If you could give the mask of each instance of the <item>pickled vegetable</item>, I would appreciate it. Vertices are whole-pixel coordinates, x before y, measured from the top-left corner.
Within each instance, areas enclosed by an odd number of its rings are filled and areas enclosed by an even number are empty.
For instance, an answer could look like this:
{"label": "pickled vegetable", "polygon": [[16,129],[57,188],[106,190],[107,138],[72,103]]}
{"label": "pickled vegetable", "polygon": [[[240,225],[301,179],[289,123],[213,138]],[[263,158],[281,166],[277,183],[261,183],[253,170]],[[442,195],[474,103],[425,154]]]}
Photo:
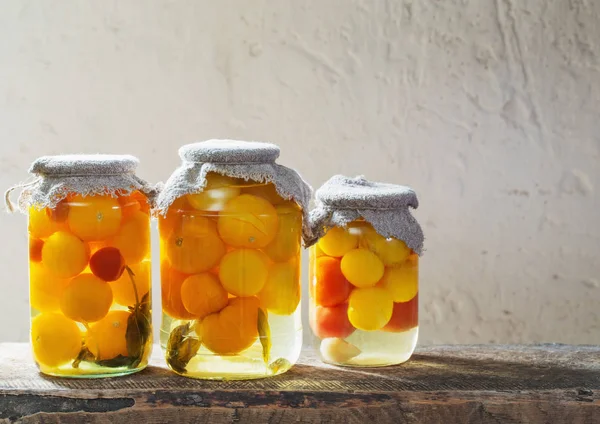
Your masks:
{"label": "pickled vegetable", "polygon": [[181,286],[181,294],[182,302],[185,308],[189,313],[198,318],[204,318],[205,316],[219,311],[226,307],[228,303],[228,295],[216,276],[209,273],[203,273],[190,276],[185,279]]}
{"label": "pickled vegetable", "polygon": [[[225,245],[218,236],[216,231],[207,231],[201,234],[189,233],[185,233],[181,231],[174,231],[165,242],[165,246],[166,254],[173,268],[183,273],[192,274],[206,271],[216,266],[219,262],[225,253]],[[198,256],[198,252],[204,253]]]}
{"label": "pickled vegetable", "polygon": [[259,300],[255,297],[241,297],[231,299],[228,305],[219,312],[207,316],[199,325],[196,330],[200,337],[200,339],[206,348],[214,353],[221,355],[230,355],[237,354],[251,346],[257,340],[258,334],[258,326],[257,328]]}
{"label": "pickled vegetable", "polygon": [[57,313],[43,313],[32,319],[31,334],[34,355],[37,361],[47,367],[57,367],[75,359],[80,350],[82,342],[82,335],[76,323]]}
{"label": "pickled vegetable", "polygon": [[356,329],[350,322],[348,315],[348,304],[340,304],[333,307],[317,306],[314,311],[314,316],[310,319],[311,327],[316,336],[322,339],[334,337],[337,338],[345,338],[351,335]]}
{"label": "pickled vegetable", "polygon": [[116,198],[109,196],[89,196],[85,197],[77,195],[72,198],[68,216],[68,223],[71,232],[80,239],[85,241],[104,240],[115,235],[120,230],[122,213],[120,205]]}
{"label": "pickled vegetable", "polygon": [[219,277],[221,282],[227,291],[235,296],[252,296],[258,294],[266,283],[269,272],[269,264],[267,256],[262,251],[251,249],[240,249],[231,251],[224,256],[219,266]]}
{"label": "pickled vegetable", "polygon": [[386,268],[384,275],[378,285],[388,291],[391,297],[394,302],[407,302],[416,296],[418,289],[418,266],[411,261],[407,261],[407,263]]}
{"label": "pickled vegetable", "polygon": [[350,296],[348,310],[348,317],[352,325],[359,329],[367,331],[379,330],[387,324],[392,316],[393,308],[393,302],[388,293],[385,289],[377,287],[366,287],[368,288],[355,289]]}
{"label": "pickled vegetable", "polygon": [[248,248],[263,248],[273,241],[277,233],[279,220],[276,209],[267,201],[259,197],[247,194],[243,194],[230,200],[225,206],[219,215],[218,226],[219,233],[223,241],[227,244],[235,247]]}
{"label": "pickled vegetable", "polygon": [[214,173],[207,175],[207,184],[202,192],[189,194],[187,195],[187,199],[193,208],[203,211],[219,211],[223,210],[227,202],[240,194],[240,188],[235,186],[235,179],[230,177]]}
{"label": "pickled vegetable", "polygon": [[353,287],[341,271],[341,263],[339,259],[326,256],[316,259],[315,281],[313,283],[314,287],[313,294],[313,299],[317,305],[326,306],[334,306],[339,304],[345,302],[348,298]]}
{"label": "pickled vegetable", "polygon": [[44,243],[41,254],[43,263],[46,268],[57,277],[66,278],[70,278],[76,276],[84,270],[88,264],[90,252],[89,247],[77,237],[69,233],[62,231],[58,231],[49,236]]}
{"label": "pickled vegetable", "polygon": [[357,247],[359,238],[342,228],[335,227],[331,229],[319,240],[318,245],[319,247],[326,255],[334,257],[340,257],[342,256],[351,250]]}
{"label": "pickled vegetable", "polygon": [[372,287],[384,276],[384,265],[377,255],[366,249],[360,248],[351,250],[344,255],[341,261],[341,269],[343,274],[348,280],[352,284],[357,287]]}
{"label": "pickled vegetable", "polygon": [[296,309],[300,301],[300,294],[299,271],[298,264],[294,261],[284,263],[276,263],[271,266],[264,286],[258,294],[261,307],[265,308],[269,312],[281,315],[291,315]]}

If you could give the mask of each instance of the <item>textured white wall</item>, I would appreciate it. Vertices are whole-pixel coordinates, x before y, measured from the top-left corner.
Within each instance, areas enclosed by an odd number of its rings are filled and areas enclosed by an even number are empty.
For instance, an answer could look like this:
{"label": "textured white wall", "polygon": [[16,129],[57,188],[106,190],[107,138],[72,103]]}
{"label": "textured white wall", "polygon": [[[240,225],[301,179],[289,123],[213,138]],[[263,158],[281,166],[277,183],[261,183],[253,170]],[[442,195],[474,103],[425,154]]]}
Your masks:
{"label": "textured white wall", "polygon": [[[177,147],[187,142],[219,136],[277,142],[282,148],[281,162],[298,169],[316,187],[334,173],[366,174],[368,178],[412,185],[419,193],[422,206],[416,213],[426,231],[426,254],[422,262],[421,342],[537,342],[600,343],[600,126],[600,2],[592,0],[458,0],[170,1],[67,1],[55,2],[3,0],[0,7],[0,184],[5,187],[24,178],[29,163],[38,155],[79,152],[131,153],[141,157],[140,175],[153,181],[165,179],[178,164]],[[26,340],[28,324],[25,216],[1,216],[0,340]]]}

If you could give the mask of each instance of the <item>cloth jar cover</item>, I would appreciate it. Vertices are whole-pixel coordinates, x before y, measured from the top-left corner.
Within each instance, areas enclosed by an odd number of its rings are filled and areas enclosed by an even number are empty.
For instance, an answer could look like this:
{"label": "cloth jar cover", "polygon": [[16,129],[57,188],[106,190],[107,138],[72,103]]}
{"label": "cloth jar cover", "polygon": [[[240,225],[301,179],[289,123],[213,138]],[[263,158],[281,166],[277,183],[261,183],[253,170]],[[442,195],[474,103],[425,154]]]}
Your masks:
{"label": "cloth jar cover", "polygon": [[418,208],[418,202],[416,194],[410,187],[369,181],[362,176],[358,176],[353,178],[340,175],[335,175],[316,191],[316,207],[310,213],[311,230],[312,238],[307,242],[307,246],[314,244],[332,227],[344,227],[349,223],[357,219],[362,218],[369,222],[380,235],[387,238],[392,237],[404,241],[409,248],[419,255],[423,253],[424,236],[420,225],[410,212],[409,208]]}

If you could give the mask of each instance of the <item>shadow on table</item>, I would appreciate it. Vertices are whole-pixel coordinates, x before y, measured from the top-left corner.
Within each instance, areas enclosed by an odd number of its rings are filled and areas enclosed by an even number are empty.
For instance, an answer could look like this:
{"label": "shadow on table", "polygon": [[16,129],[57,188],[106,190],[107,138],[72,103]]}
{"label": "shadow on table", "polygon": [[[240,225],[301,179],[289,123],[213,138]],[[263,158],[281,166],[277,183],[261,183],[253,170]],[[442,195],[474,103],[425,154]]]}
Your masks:
{"label": "shadow on table", "polygon": [[338,367],[318,362],[297,364],[286,373],[277,376],[254,380],[226,381],[200,380],[179,376],[165,367],[149,366],[144,370],[127,376],[98,379],[69,379],[41,376],[45,380],[60,388],[135,389],[171,389],[196,387],[213,390],[286,390],[320,391],[327,390],[370,391],[395,391],[494,390],[499,391],[569,389],[581,388],[600,389],[600,368],[570,368],[564,365],[540,364],[482,358],[445,358],[439,355],[417,354],[409,361],[399,366],[360,368]]}

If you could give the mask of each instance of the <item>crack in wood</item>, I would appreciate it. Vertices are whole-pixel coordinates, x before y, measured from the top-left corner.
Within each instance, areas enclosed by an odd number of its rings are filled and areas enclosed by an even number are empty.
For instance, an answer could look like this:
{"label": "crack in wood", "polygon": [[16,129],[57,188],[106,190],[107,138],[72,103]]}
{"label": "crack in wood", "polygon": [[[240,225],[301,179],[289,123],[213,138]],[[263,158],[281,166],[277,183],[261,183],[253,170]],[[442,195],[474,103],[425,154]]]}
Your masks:
{"label": "crack in wood", "polygon": [[165,404],[180,407],[190,406],[199,407],[215,407],[232,408],[236,410],[240,408],[265,407],[290,408],[298,408],[349,407],[381,405],[386,403],[395,402],[394,398],[388,394],[378,393],[357,393],[353,394],[333,392],[304,392],[286,391],[264,392],[260,391],[248,392],[217,391],[205,392],[173,391],[159,390],[147,394],[145,401],[149,404],[161,405]]}
{"label": "crack in wood", "polygon": [[71,413],[75,412],[102,413],[118,411],[124,409],[133,407],[135,403],[134,399],[130,398],[99,398],[93,399],[62,397],[63,396],[41,396],[34,394],[21,394],[17,395],[9,394],[0,394],[0,419],[7,419],[11,422],[39,413]]}

